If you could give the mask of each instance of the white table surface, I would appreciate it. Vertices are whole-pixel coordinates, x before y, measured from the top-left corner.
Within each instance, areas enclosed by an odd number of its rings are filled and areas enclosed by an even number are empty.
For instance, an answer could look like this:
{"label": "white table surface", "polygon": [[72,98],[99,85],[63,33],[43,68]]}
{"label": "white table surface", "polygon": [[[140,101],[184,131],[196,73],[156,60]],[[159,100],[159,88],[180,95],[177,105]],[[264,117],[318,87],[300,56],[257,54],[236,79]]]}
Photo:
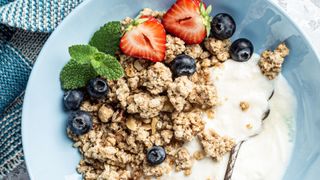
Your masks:
{"label": "white table surface", "polygon": [[[320,0],[270,0],[274,2],[288,14],[296,23],[302,31],[304,31],[310,41],[316,49],[320,56]],[[29,180],[27,173],[26,168],[24,164],[22,164],[15,170],[4,179],[7,180]]]}

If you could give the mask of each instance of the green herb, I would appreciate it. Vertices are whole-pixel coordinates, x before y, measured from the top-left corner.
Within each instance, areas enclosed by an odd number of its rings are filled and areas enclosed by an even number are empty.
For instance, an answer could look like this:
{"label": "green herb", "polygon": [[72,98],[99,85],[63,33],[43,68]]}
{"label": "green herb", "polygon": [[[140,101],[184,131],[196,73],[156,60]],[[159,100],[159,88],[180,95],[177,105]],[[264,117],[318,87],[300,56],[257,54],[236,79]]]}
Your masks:
{"label": "green herb", "polygon": [[118,61],[117,58],[111,55],[100,52],[95,48],[89,45],[76,45],[69,48],[69,52],[72,59],[65,65],[60,74],[60,79],[63,89],[75,89],[80,88],[85,86],[89,80],[100,75],[100,76],[110,80],[115,80],[120,78],[125,74],[121,65]]}
{"label": "green herb", "polygon": [[76,60],[77,62],[81,64],[85,64],[90,63],[91,59],[93,58],[94,54],[99,52],[96,48],[89,45],[75,45],[70,47],[69,48],[69,53],[72,59]]}
{"label": "green herb", "polygon": [[116,51],[120,50],[119,49],[120,39],[122,35],[121,29],[121,25],[119,21],[112,21],[114,22],[109,22],[103,26],[96,32],[95,33],[89,43],[92,46],[96,47],[100,52],[105,52],[103,53],[114,55]]}
{"label": "green herb", "polygon": [[63,89],[67,89],[65,90],[71,89],[75,89],[80,88],[86,86],[87,82],[92,78],[96,77],[97,75],[93,68],[92,68],[90,64],[80,64],[75,60],[70,60],[64,67],[61,72],[60,75],[60,79]]}
{"label": "green herb", "polygon": [[110,80],[115,80],[120,78],[125,74],[121,65],[114,56],[102,53],[97,53],[95,56],[95,57],[91,62],[92,67],[94,68],[97,74]]}

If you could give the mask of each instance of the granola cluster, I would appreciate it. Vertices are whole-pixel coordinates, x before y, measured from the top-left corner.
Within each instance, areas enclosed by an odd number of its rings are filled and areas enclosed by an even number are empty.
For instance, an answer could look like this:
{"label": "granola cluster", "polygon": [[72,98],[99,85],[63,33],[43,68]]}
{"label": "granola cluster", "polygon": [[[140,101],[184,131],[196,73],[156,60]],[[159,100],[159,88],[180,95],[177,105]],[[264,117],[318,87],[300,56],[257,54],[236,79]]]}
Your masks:
{"label": "granola cluster", "polygon": [[[187,45],[179,38],[167,34],[166,55],[165,61],[155,63],[141,59],[130,57],[120,53],[118,54],[120,62],[125,72],[125,76],[117,81],[107,81],[110,87],[108,96],[104,99],[99,101],[87,100],[81,106],[81,110],[91,113],[93,120],[93,129],[85,135],[77,136],[68,131],[69,137],[75,142],[74,147],[78,148],[82,155],[82,159],[77,168],[78,172],[83,174],[84,179],[133,179],[159,177],[172,171],[183,171],[185,175],[191,175],[193,161],[202,159],[207,156],[217,160],[231,150],[234,143],[231,139],[220,136],[212,131],[205,131],[205,122],[202,118],[202,113],[213,110],[217,103],[217,93],[210,76],[210,67],[217,66],[229,58],[228,49],[231,41],[222,41],[211,38],[205,40],[204,45]],[[169,64],[176,56],[184,53],[196,59],[197,69],[195,74],[191,76],[173,77]],[[150,165],[146,159],[146,151],[153,146],[160,146],[164,147],[167,155],[166,159],[162,164],[155,166]],[[192,155],[182,146],[196,138],[200,140],[203,150]],[[145,9],[139,14],[154,16],[161,19],[163,13]],[[133,19],[127,18],[121,23],[125,25],[130,23]]]}
{"label": "granola cluster", "polygon": [[224,154],[231,151],[235,144],[234,140],[233,140],[230,138],[226,137],[222,137],[213,130],[208,130],[210,131],[204,131],[198,134],[198,137],[201,143],[206,154],[217,160],[220,160]]}
{"label": "granola cluster", "polygon": [[281,71],[282,65],[284,62],[285,57],[289,55],[289,50],[285,44],[283,43],[282,43],[273,51],[271,51],[267,50],[262,53],[261,58],[259,62],[259,66],[262,72],[268,79],[272,80],[276,78],[279,74]]}

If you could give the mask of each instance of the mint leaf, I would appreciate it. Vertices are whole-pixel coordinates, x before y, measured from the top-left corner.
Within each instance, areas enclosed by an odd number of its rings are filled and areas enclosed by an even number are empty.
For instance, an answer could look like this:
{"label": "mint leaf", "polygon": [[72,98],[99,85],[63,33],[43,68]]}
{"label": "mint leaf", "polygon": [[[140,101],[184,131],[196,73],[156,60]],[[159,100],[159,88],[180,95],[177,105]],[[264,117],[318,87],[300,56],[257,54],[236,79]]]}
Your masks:
{"label": "mint leaf", "polygon": [[94,34],[92,38],[89,43],[92,46],[96,47],[99,51],[109,54],[114,55],[117,50],[119,50],[120,39],[122,34],[121,29],[121,25],[119,21],[111,21],[113,22],[109,22],[103,26],[96,32]]}
{"label": "mint leaf", "polygon": [[78,63],[83,64],[90,63],[90,60],[93,58],[94,54],[98,52],[98,50],[96,48],[89,45],[75,45],[70,47],[69,48],[69,53],[72,59],[76,60]]}
{"label": "mint leaf", "polygon": [[110,80],[115,80],[121,78],[124,74],[123,69],[121,65],[115,57],[108,54],[101,53],[97,53],[95,56],[95,57],[91,62],[92,67],[94,68],[97,74],[101,76]]}
{"label": "mint leaf", "polygon": [[75,89],[80,88],[86,86],[87,82],[92,78],[96,77],[97,75],[94,70],[91,66],[90,64],[80,64],[75,60],[72,59],[65,65],[60,74],[60,78],[61,84],[63,89],[67,90],[71,89]]}

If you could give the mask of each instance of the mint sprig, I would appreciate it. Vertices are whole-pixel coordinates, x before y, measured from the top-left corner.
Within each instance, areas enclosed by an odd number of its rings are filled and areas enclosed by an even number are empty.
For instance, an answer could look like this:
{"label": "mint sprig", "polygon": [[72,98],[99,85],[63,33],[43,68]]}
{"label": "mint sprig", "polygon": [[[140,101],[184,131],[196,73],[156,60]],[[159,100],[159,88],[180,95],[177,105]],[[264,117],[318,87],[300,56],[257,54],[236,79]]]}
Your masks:
{"label": "mint sprig", "polygon": [[119,21],[114,21],[106,24],[97,31],[93,36],[89,43],[91,45],[76,45],[69,47],[69,53],[72,59],[65,65],[60,74],[60,79],[62,88],[66,90],[71,89],[75,89],[80,88],[86,86],[87,82],[91,79],[95,77],[100,76],[109,80],[115,80],[121,78],[124,74],[123,68],[114,55],[119,49],[120,38],[122,34],[121,29],[121,25]]}
{"label": "mint sprig", "polygon": [[110,80],[115,80],[121,78],[124,74],[123,68],[122,68],[120,63],[119,63],[115,57],[108,54],[100,53],[96,53],[94,59],[91,60],[91,64],[97,74]]}
{"label": "mint sprig", "polygon": [[70,50],[70,55],[72,59],[65,65],[60,74],[60,79],[63,89],[75,89],[80,88],[86,86],[87,82],[92,78],[99,76],[103,77],[109,80],[115,80],[120,78],[125,74],[121,65],[118,61],[117,58],[111,55],[100,52],[95,48],[88,45],[77,45],[70,47],[69,52]]}
{"label": "mint sprig", "polygon": [[100,52],[103,52],[107,54],[114,55],[119,49],[120,39],[122,35],[121,26],[120,22],[118,21],[111,21],[113,22],[109,22],[103,26],[96,32],[94,34],[89,43],[89,45],[90,45],[97,48]]}
{"label": "mint sprig", "polygon": [[72,59],[76,60],[77,62],[81,64],[86,64],[91,62],[89,61],[93,58],[94,54],[99,52],[98,49],[89,45],[75,45],[70,47],[69,48],[69,53]]}
{"label": "mint sprig", "polygon": [[90,64],[79,64],[78,61],[72,59],[65,65],[60,74],[60,79],[62,86],[62,88],[67,90],[70,89],[75,89],[80,88],[85,86],[90,79],[96,77],[97,75],[93,68],[92,69]]}

